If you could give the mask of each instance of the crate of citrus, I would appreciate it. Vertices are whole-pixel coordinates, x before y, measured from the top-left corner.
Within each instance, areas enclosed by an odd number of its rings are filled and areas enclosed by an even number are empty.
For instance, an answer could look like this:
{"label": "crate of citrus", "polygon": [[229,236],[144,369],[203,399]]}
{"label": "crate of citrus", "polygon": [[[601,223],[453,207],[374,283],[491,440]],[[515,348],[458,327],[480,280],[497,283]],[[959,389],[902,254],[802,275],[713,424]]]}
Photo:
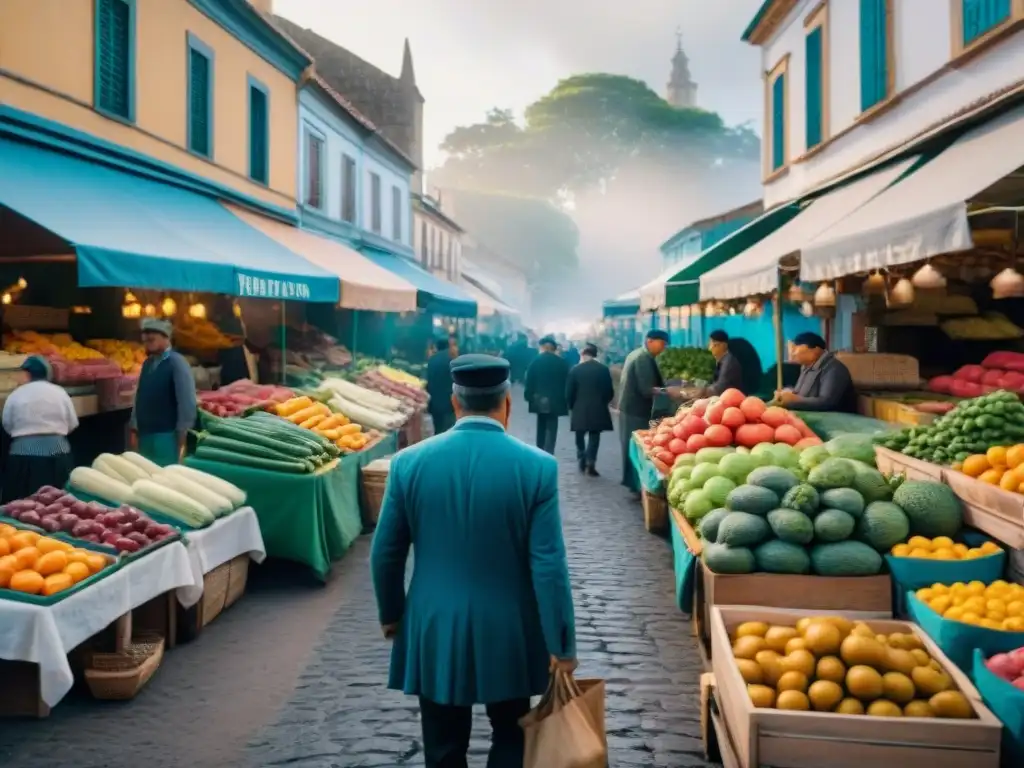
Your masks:
{"label": "crate of citrus", "polygon": [[1015,549],[1024,549],[1024,443],[1008,446],[996,446],[985,452],[969,456],[944,472],[945,481],[962,501],[964,508],[964,522],[1005,543]]}
{"label": "crate of citrus", "polygon": [[86,587],[116,570],[118,563],[112,556],[85,549],[77,548],[67,542],[0,522],[0,598],[44,605],[51,604]]}
{"label": "crate of citrus", "polygon": [[937,583],[946,584],[977,581],[987,585],[1003,576],[1006,565],[1006,553],[1000,545],[977,532],[965,529],[955,539],[944,536],[930,538],[922,536],[912,536],[906,542],[893,546],[886,558],[891,575],[898,588],[903,591],[917,589]]}

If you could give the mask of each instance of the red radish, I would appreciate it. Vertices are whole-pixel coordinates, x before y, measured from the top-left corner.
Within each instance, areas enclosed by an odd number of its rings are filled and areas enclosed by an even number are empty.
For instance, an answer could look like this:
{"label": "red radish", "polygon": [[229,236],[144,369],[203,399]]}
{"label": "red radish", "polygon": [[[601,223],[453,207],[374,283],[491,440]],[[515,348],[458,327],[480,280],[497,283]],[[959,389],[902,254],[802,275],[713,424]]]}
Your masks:
{"label": "red radish", "polygon": [[691,409],[691,414],[699,417],[703,417],[710,403],[708,398],[696,400]]}
{"label": "red radish", "polygon": [[780,427],[785,424],[789,423],[790,413],[781,407],[773,406],[766,408],[761,417],[762,422],[774,428]]}
{"label": "red radish", "polygon": [[736,429],[736,438],[737,444],[748,448],[752,448],[761,443],[768,442],[772,442],[774,437],[774,429],[766,424],[746,424]]}
{"label": "red radish", "polygon": [[674,438],[668,443],[668,450],[671,451],[674,456],[684,453],[686,450],[686,444],[682,439]]}
{"label": "red radish", "polygon": [[714,424],[709,426],[704,435],[709,445],[715,447],[723,447],[731,445],[733,440],[733,432],[727,427],[720,424]]}
{"label": "red radish", "polygon": [[795,445],[803,438],[799,430],[791,425],[787,424],[779,427],[775,430],[774,437],[774,441],[778,443],[784,443],[790,445]]}
{"label": "red radish", "polygon": [[727,406],[720,401],[709,406],[704,417],[708,423],[713,425],[720,424]]}
{"label": "red radish", "polygon": [[727,407],[722,416],[721,423],[731,429],[734,429],[746,423],[747,420],[742,410],[737,407]]}
{"label": "red radish", "polygon": [[823,444],[823,442],[819,437],[804,437],[793,446],[798,449],[802,449],[804,448]]}
{"label": "red radish", "polygon": [[687,438],[696,434],[703,434],[708,425],[704,419],[698,416],[690,415],[685,419],[683,423],[685,435]]}
{"label": "red radish", "polygon": [[752,422],[756,422],[760,420],[766,409],[766,405],[761,399],[754,396],[751,396],[744,399],[739,408],[743,413],[747,421]]}
{"label": "red radish", "polygon": [[739,389],[731,388],[724,391],[718,401],[728,407],[739,407],[745,398],[743,394]]}
{"label": "red radish", "polygon": [[688,453],[694,453],[710,445],[704,434],[693,434],[687,439],[686,448]]}

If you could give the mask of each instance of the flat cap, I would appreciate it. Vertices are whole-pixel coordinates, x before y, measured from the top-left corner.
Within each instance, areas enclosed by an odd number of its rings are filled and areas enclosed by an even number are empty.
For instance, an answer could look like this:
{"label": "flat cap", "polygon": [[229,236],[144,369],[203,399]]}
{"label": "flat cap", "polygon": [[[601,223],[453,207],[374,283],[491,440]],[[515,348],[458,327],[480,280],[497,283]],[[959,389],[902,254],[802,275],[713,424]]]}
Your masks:
{"label": "flat cap", "polygon": [[455,387],[460,388],[462,392],[469,394],[485,394],[506,388],[509,376],[509,362],[502,358],[484,354],[465,354],[457,357],[450,362],[450,370]]}
{"label": "flat cap", "polygon": [[170,338],[172,334],[172,326],[170,322],[157,318],[146,317],[141,321],[141,330],[143,333],[150,332],[158,333]]}
{"label": "flat cap", "polygon": [[668,343],[669,341],[669,335],[665,330],[653,329],[646,332],[646,338],[650,340],[659,340]]}

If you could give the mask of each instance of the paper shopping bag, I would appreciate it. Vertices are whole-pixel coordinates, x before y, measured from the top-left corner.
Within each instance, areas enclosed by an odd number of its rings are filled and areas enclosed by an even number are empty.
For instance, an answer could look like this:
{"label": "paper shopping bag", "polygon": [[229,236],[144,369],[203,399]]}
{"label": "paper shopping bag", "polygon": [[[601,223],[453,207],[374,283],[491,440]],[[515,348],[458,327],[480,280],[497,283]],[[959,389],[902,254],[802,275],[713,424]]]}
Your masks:
{"label": "paper shopping bag", "polygon": [[600,680],[577,681],[569,674],[557,670],[553,675],[548,690],[537,706],[520,721],[525,733],[525,753],[524,768],[604,768],[607,764],[607,749],[605,731],[604,682]]}

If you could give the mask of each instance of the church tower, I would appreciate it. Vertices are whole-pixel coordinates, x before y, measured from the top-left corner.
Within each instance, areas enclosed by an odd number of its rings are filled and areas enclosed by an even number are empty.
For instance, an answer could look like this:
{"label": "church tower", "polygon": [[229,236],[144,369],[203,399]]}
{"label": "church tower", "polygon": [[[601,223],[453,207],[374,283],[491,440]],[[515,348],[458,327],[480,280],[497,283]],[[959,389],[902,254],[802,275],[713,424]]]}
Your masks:
{"label": "church tower", "polygon": [[666,100],[673,106],[679,108],[696,108],[697,84],[692,81],[688,65],[688,59],[682,48],[682,32],[677,30],[677,48],[672,60],[671,76],[667,86]]}

